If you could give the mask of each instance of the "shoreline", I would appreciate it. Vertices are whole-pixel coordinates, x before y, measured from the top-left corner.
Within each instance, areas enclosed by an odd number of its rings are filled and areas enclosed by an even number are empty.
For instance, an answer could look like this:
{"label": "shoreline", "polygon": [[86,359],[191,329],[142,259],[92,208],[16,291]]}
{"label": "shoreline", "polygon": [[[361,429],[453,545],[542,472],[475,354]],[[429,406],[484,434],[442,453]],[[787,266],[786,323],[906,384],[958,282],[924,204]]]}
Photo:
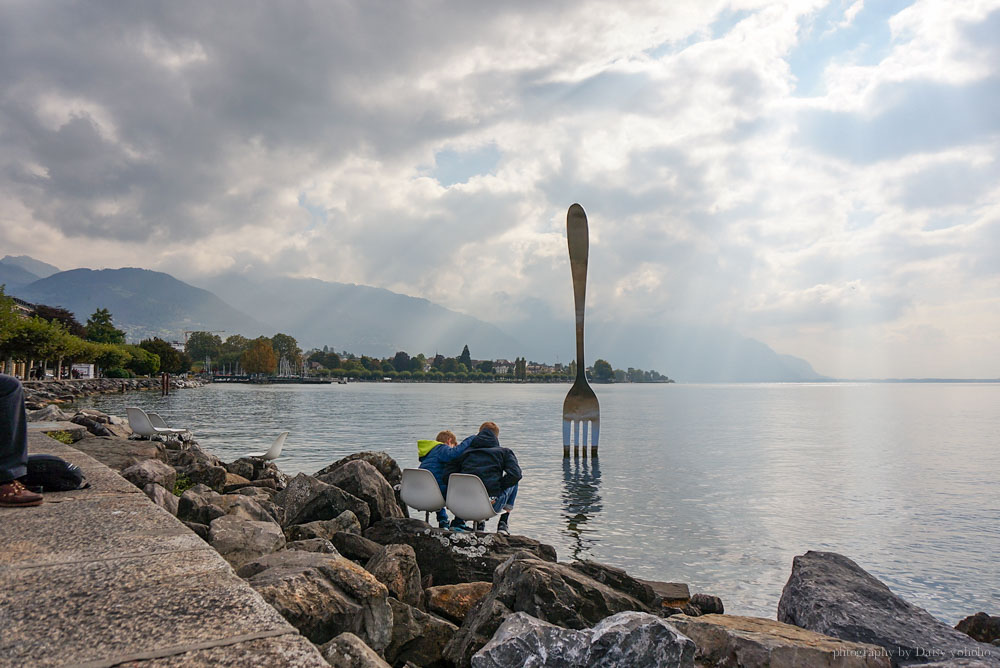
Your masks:
{"label": "shoreline", "polygon": [[[161,389],[161,378],[128,378],[124,379],[101,378],[95,379],[27,380],[21,381],[24,388],[27,410],[37,410],[49,405],[60,405],[74,402],[83,397],[104,394],[157,390]],[[170,377],[170,390],[204,386],[208,383],[196,378],[188,378]]]}

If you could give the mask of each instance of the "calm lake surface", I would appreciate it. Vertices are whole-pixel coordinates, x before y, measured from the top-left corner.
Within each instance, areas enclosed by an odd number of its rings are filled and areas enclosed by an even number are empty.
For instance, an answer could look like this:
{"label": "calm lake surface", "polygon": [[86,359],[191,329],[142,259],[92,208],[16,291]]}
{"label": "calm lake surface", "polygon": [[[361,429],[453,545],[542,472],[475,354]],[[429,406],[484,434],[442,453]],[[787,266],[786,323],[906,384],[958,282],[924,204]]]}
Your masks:
{"label": "calm lake surface", "polygon": [[692,591],[722,596],[728,612],[773,618],[793,557],[810,549],[835,551],[847,555],[908,600],[951,624],[980,610],[1000,615],[1000,384],[839,384],[617,385],[596,387],[601,403],[601,458],[596,462],[561,458],[561,405],[569,385],[357,384],[320,386],[217,385],[181,390],[163,399],[153,392],[93,397],[81,403],[124,417],[126,404],[156,410],[173,426],[188,426],[202,446],[226,461],[265,448],[282,429],[291,431],[278,465],[287,473],[312,472],[356,450],[385,450],[404,468],[417,465],[416,442],[448,427],[462,440],[488,418],[500,424],[502,444],[516,451],[524,471],[511,530],[556,546],[560,559],[589,558],[619,566],[642,578],[690,583]]}

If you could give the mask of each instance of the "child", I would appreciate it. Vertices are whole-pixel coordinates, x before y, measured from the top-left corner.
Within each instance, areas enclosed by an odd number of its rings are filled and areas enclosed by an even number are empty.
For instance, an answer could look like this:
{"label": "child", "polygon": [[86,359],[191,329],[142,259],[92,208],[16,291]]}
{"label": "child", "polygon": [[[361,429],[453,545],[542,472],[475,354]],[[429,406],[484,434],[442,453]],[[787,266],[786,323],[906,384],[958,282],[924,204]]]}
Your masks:
{"label": "child", "polygon": [[[459,445],[453,432],[446,430],[438,433],[435,440],[418,440],[417,444],[420,468],[431,471],[438,483],[443,497],[446,497],[448,477],[453,473],[458,471],[457,459],[465,452],[471,442],[471,438],[464,441]],[[449,528],[449,519],[446,510],[442,507],[437,513],[437,519],[440,528]]]}

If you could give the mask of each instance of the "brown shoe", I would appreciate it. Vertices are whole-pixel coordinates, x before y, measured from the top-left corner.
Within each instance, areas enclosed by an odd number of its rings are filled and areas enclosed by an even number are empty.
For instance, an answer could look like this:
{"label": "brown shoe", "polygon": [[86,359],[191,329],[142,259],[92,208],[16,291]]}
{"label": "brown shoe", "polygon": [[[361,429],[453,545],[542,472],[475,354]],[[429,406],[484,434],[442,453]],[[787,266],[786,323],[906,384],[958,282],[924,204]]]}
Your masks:
{"label": "brown shoe", "polygon": [[43,496],[27,489],[19,481],[15,480],[6,483],[0,484],[0,506],[5,507],[12,507],[35,506],[42,504],[43,500]]}

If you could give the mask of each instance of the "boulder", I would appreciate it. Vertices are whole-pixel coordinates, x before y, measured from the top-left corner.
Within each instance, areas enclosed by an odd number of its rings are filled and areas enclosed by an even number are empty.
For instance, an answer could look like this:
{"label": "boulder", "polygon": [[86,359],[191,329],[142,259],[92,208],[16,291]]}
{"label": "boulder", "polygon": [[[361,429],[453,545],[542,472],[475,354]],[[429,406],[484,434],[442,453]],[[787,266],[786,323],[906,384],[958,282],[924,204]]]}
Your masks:
{"label": "boulder", "polygon": [[425,589],[425,604],[427,609],[459,624],[463,622],[471,608],[489,593],[492,587],[492,582],[472,582],[452,585],[441,585]]}
{"label": "boulder", "polygon": [[959,631],[982,643],[996,643],[1000,638],[1000,616],[991,616],[983,612],[979,612],[960,621],[955,628]]}
{"label": "boulder", "polygon": [[393,487],[401,483],[401,470],[396,461],[386,453],[381,451],[365,451],[354,453],[322,469],[315,474],[316,478],[334,471],[350,461],[362,460],[375,467],[388,483]]}
{"label": "boulder", "polygon": [[224,464],[224,466],[230,474],[236,475],[242,478],[253,481],[255,478],[255,471],[257,470],[254,459],[243,457],[231,463]]}
{"label": "boulder", "polygon": [[176,483],[177,474],[173,467],[157,459],[145,459],[121,471],[121,476],[142,490],[148,484],[159,485],[172,494]]}
{"label": "boulder", "polygon": [[369,507],[366,502],[335,486],[330,485],[308,475],[301,473],[287,483],[286,487],[274,497],[275,503],[283,508],[283,526],[287,527],[296,524],[305,524],[313,521],[334,519],[345,510],[352,510],[363,528],[368,526],[370,515]]}
{"label": "boulder", "polygon": [[202,539],[208,543],[209,538],[210,528],[208,525],[189,521],[183,521],[181,522]]}
{"label": "boulder", "polygon": [[336,469],[317,478],[322,481],[335,486],[365,501],[370,509],[370,524],[384,519],[404,517],[397,503],[392,487],[377,469],[366,461],[357,459],[345,463]]}
{"label": "boulder", "polygon": [[540,559],[554,562],[556,558],[555,548],[526,537],[513,535],[507,536],[474,532],[454,532],[430,527],[427,523],[417,519],[395,518],[378,522],[364,532],[365,537],[383,545],[396,544],[409,544],[416,553],[421,573],[432,577],[431,585],[451,584],[492,580],[495,568],[517,552],[528,552]]}
{"label": "boulder", "polygon": [[671,616],[667,622],[693,641],[697,647],[695,659],[703,666],[757,666],[773,668],[810,668],[814,666],[837,666],[841,668],[889,668],[891,663],[887,652],[881,647],[841,640],[769,619],[716,614],[708,614],[698,617],[682,615]]}
{"label": "boulder", "polygon": [[184,492],[179,499],[178,512],[177,517],[182,520],[208,525],[214,520],[225,515],[225,510],[219,506],[219,502],[222,496],[205,485],[197,484]]}
{"label": "boulder", "polygon": [[195,483],[204,485],[216,492],[221,493],[225,486],[227,473],[226,469],[220,466],[214,466],[203,462],[199,462],[191,465],[178,467],[178,472],[187,477]]}
{"label": "boulder", "polygon": [[392,640],[385,651],[385,659],[395,666],[410,662],[418,666],[446,666],[442,652],[457,630],[457,626],[447,621],[427,613],[390,596],[388,600],[393,614]]}
{"label": "boulder", "polygon": [[[569,565],[576,570],[618,591],[624,592],[651,607],[657,605],[657,596],[650,583],[634,578],[623,569],[603,564],[595,561],[582,560],[573,562]],[[687,589],[686,584],[683,589]]]}
{"label": "boulder", "polygon": [[542,666],[558,668],[637,666],[656,668],[693,668],[695,648],[693,643],[656,615],[639,612],[623,612],[603,620],[591,629],[581,630],[569,630],[534,618],[522,612],[517,612],[504,622],[493,637],[471,660],[472,668],[496,668],[514,666]]}
{"label": "boulder", "polygon": [[381,550],[381,545],[352,532],[339,532],[330,537],[331,542],[343,556],[358,562],[365,563]]}
{"label": "boulder", "polygon": [[178,497],[166,490],[163,486],[153,483],[147,483],[143,488],[143,492],[156,504],[174,516],[178,514],[179,501]]}
{"label": "boulder", "polygon": [[147,441],[137,441],[111,437],[88,436],[73,443],[74,448],[91,456],[110,468],[120,471],[140,461],[147,459],[156,459],[167,462],[166,451],[162,443]]}
{"label": "boulder", "polygon": [[339,554],[333,544],[328,540],[320,538],[312,538],[310,539],[288,542],[284,545],[287,550],[297,550],[309,552],[314,552],[328,554]]}
{"label": "boulder", "polygon": [[233,473],[229,473],[227,469],[226,477],[226,481],[223,488],[223,493],[234,493],[239,490],[254,485],[253,481]]}
{"label": "boulder", "polygon": [[423,589],[421,585],[421,574],[417,562],[416,555],[412,547],[408,545],[389,545],[384,547],[369,560],[365,567],[378,580],[387,587],[389,595],[404,603],[423,610]]}
{"label": "boulder", "polygon": [[239,569],[238,573],[294,626],[313,643],[321,644],[346,631],[356,634],[371,648],[379,652],[390,644],[392,625],[392,613],[388,603],[386,588],[368,572],[348,559],[338,555],[286,550],[249,562]]}
{"label": "boulder", "polygon": [[724,606],[722,601],[719,597],[700,593],[695,593],[690,600],[690,604],[699,610],[702,615],[712,614],[724,615]]}
{"label": "boulder", "polygon": [[494,573],[492,589],[467,615],[459,631],[444,652],[448,659],[459,665],[468,665],[470,658],[496,631],[505,611],[524,612],[537,619],[571,629],[584,629],[616,613],[626,611],[649,611],[648,606],[628,594],[615,590],[568,565],[548,562],[523,554],[512,557],[499,566]]}
{"label": "boulder", "polygon": [[63,411],[53,404],[50,404],[39,410],[31,411],[27,412],[27,422],[37,422],[41,421],[50,422],[65,422],[70,421],[73,416]]}
{"label": "boulder", "polygon": [[934,618],[925,610],[905,601],[847,557],[836,553],[810,551],[794,558],[791,575],[783,590],[778,607],[778,620],[840,639],[877,645],[885,649],[894,663],[922,662],[976,656],[1000,662],[1000,651],[980,643]]}
{"label": "boulder", "polygon": [[349,632],[344,632],[318,648],[324,659],[332,666],[339,668],[391,668],[384,660],[357,636]]}
{"label": "boulder", "polygon": [[226,514],[253,521],[265,521],[277,523],[277,509],[270,502],[256,499],[242,495],[230,494],[232,495],[219,495],[215,497],[214,504],[223,509]]}
{"label": "boulder", "polygon": [[289,540],[302,540],[312,538],[321,538],[329,540],[337,533],[346,532],[360,534],[360,524],[355,514],[348,509],[333,519],[316,521],[303,524],[297,524],[286,527],[285,532]]}
{"label": "boulder", "polygon": [[285,546],[285,538],[279,526],[271,521],[256,521],[248,520],[232,515],[228,515],[213,520],[210,525],[208,541],[217,552],[236,569],[245,563],[281,549]]}

